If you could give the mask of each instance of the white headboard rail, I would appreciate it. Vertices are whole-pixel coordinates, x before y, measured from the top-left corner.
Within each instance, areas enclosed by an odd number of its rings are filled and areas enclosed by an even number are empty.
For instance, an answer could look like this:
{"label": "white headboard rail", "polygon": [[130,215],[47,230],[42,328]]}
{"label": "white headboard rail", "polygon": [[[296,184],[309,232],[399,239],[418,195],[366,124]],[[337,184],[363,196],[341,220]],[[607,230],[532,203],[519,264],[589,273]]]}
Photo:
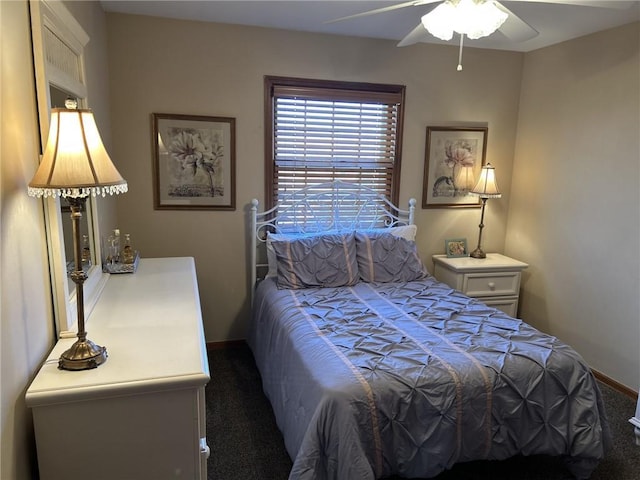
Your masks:
{"label": "white headboard rail", "polygon": [[264,263],[257,263],[257,250],[259,245],[265,243],[268,232],[279,233],[311,233],[327,231],[339,231],[378,228],[389,228],[394,226],[414,224],[416,199],[410,198],[407,210],[401,209],[392,203],[382,194],[366,186],[335,180],[330,182],[313,185],[279,196],[276,205],[269,210],[258,212],[259,203],[256,198],[251,201],[250,213],[251,291],[255,287],[258,276],[257,270],[268,266]]}

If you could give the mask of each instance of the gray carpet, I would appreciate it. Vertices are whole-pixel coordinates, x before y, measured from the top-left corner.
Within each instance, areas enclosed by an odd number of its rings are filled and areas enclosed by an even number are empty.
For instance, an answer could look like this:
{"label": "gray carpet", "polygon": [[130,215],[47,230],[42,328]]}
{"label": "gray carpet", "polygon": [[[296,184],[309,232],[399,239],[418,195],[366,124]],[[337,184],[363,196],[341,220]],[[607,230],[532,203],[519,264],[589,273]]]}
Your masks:
{"label": "gray carpet", "polygon": [[[286,480],[292,464],[285,449],[282,437],[276,425],[270,405],[262,391],[261,381],[250,350],[247,346],[236,346],[209,352],[211,380],[206,389],[207,415],[207,440],[212,452],[208,464],[208,480]],[[590,480],[640,480],[640,448],[633,443],[633,427],[627,421],[635,412],[635,401],[605,385],[601,385],[613,436],[613,446],[592,476]],[[538,456],[534,457],[519,457],[504,461],[480,461],[457,465],[452,469],[437,476],[435,480],[556,480],[573,478],[560,461],[553,457]]]}

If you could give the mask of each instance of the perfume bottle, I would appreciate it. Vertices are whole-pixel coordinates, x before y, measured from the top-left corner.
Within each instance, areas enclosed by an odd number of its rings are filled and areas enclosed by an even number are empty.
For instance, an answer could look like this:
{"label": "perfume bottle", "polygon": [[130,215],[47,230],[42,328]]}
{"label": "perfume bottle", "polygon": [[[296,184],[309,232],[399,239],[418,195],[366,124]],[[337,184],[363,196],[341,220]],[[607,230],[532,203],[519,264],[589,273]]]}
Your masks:
{"label": "perfume bottle", "polygon": [[135,252],[132,246],[131,237],[129,233],[125,233],[124,238],[121,259],[123,263],[128,264],[133,264],[135,260]]}
{"label": "perfume bottle", "polygon": [[121,248],[120,229],[113,229],[113,238],[112,249],[113,263],[117,263],[121,262],[120,254],[121,252]]}
{"label": "perfume bottle", "polygon": [[91,252],[89,244],[89,240],[88,235],[84,234],[86,235],[82,235],[82,243],[81,258],[82,268],[86,270],[91,267],[92,263],[91,258]]}
{"label": "perfume bottle", "polygon": [[119,243],[114,235],[110,234],[106,239],[105,244],[105,250],[106,256],[105,263],[112,266],[118,262],[119,252]]}

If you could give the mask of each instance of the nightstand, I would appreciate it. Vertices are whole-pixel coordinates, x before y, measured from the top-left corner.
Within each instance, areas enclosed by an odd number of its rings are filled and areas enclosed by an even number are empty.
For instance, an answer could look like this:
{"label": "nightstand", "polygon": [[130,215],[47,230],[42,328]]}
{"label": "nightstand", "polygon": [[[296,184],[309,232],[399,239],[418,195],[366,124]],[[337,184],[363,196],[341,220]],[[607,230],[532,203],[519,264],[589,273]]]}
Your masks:
{"label": "nightstand", "polygon": [[460,291],[470,297],[477,298],[486,304],[501,310],[510,316],[516,317],[518,304],[521,273],[529,265],[501,254],[489,253],[485,259],[477,259],[469,257],[457,257],[449,258],[445,255],[433,255],[434,267],[434,275],[436,279]]}

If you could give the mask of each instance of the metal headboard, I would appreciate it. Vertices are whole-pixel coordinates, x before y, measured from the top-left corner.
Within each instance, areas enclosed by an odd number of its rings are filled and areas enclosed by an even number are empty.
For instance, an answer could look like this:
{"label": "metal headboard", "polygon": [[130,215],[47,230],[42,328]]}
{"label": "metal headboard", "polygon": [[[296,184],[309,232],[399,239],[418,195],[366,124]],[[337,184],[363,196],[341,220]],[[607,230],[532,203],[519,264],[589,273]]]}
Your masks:
{"label": "metal headboard", "polygon": [[258,212],[259,201],[255,198],[251,202],[250,246],[251,254],[251,289],[255,287],[258,276],[258,269],[267,269],[266,254],[262,256],[265,263],[257,263],[258,247],[266,242],[267,232],[278,233],[310,233],[328,231],[342,231],[377,228],[386,228],[402,225],[413,225],[416,199],[410,198],[408,210],[401,209],[391,203],[386,197],[366,186],[335,180],[331,182],[314,185],[280,196],[276,206],[266,211]]}

